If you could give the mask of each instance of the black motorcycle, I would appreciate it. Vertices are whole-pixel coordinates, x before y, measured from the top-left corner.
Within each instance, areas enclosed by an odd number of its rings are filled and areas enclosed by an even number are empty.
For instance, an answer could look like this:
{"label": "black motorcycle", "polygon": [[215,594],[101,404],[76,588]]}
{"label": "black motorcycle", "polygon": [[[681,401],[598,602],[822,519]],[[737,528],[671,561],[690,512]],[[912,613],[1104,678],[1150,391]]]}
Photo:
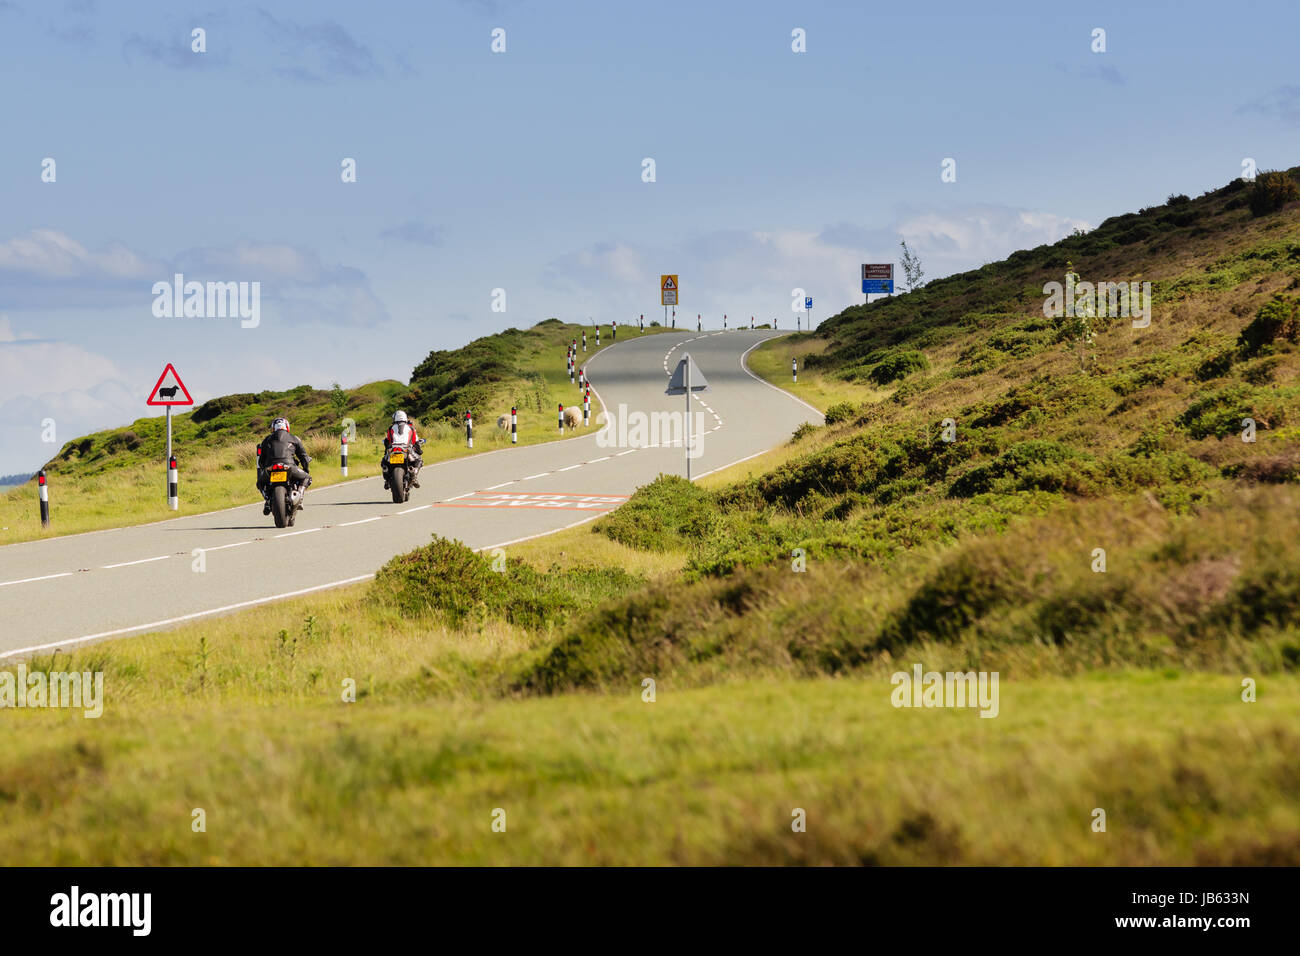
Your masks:
{"label": "black motorcycle", "polygon": [[276,528],[293,527],[297,512],[301,509],[307,486],[306,482],[294,482],[289,469],[286,465],[277,463],[270,466],[267,475],[267,494]]}

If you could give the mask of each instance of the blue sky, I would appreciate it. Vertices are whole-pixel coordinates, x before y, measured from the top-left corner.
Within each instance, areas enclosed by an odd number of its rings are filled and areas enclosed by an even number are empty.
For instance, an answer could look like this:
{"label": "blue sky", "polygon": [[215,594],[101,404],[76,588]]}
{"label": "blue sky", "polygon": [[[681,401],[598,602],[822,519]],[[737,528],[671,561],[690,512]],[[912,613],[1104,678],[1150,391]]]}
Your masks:
{"label": "blue sky", "polygon": [[[658,315],[658,273],[681,274],[682,315],[792,320],[791,289],[806,288],[819,320],[859,300],[858,262],[895,260],[900,236],[919,252],[930,278],[970,268],[1183,191],[1195,195],[1238,176],[1245,156],[1264,169],[1300,164],[1300,82],[1293,48],[1300,20],[1295,3],[1117,3],[621,3],[526,2],[197,4],[92,0],[0,0],[0,131],[0,474],[35,468],[57,450],[41,441],[43,419],[55,419],[58,441],[145,415],[144,398],[166,362],[174,362],[197,400],[232,391],[405,378],[426,352],[548,317],[629,321]],[[195,280],[261,282],[261,324],[249,329],[228,318],[155,318],[151,286],[178,271]],[[357,182],[340,181],[343,158],[357,160]],[[207,53],[191,52],[193,28],[206,30]],[[940,182],[941,161],[956,159],[956,182]],[[492,29],[505,29],[506,52],[492,53]],[[56,160],[56,182],[41,182],[44,158]],[[1096,27],[1106,30],[1106,53],[1091,52]],[[791,51],[793,29],[806,31],[806,52]],[[645,157],[655,159],[655,182],[641,181]],[[506,290],[506,312],[491,311],[496,288]]]}

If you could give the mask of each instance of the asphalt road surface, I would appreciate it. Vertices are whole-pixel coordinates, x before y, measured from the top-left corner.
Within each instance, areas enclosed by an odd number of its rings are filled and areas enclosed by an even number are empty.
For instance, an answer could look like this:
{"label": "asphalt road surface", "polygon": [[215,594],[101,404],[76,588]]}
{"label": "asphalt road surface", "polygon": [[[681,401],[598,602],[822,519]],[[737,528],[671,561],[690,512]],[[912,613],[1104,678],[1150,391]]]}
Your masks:
{"label": "asphalt road surface", "polygon": [[[744,353],[779,332],[735,330],[710,333],[675,332],[629,339],[601,352],[587,363],[594,395],[627,425],[624,445],[599,442],[594,401],[592,425],[572,439],[482,453],[425,467],[408,503],[395,505],[377,477],[311,490],[293,528],[278,530],[257,504],[136,526],[0,547],[0,658],[164,629],[184,622],[370,578],[389,558],[427,543],[435,533],[478,549],[491,549],[581,523],[622,503],[634,490],[662,473],[685,474],[685,451],[679,438],[686,398],[665,394],[669,372],[688,351],[713,388],[692,398],[695,424],[704,424],[691,468],[693,479],[754,456],[787,440],[800,423],[823,421],[819,412],[751,374],[744,366]],[[675,423],[652,413],[677,412]],[[205,571],[193,569],[201,548]]]}

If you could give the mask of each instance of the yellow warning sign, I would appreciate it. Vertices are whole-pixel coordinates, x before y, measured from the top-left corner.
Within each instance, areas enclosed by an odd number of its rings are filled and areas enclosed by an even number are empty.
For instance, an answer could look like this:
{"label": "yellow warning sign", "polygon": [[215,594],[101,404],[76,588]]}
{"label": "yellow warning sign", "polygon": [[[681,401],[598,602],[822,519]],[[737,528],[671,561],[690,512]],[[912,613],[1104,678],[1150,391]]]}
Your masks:
{"label": "yellow warning sign", "polygon": [[665,306],[675,306],[679,304],[678,299],[678,275],[673,274],[669,275],[661,275],[661,304]]}

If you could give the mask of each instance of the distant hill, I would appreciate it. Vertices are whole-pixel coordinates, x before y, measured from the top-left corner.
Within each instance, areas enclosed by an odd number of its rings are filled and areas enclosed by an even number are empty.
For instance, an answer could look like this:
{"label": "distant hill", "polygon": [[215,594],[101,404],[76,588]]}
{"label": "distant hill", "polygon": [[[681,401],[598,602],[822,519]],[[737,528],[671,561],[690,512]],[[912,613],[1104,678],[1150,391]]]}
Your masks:
{"label": "distant hill", "polygon": [[22,484],[28,481],[35,476],[35,473],[23,473],[21,474],[13,474],[0,476],[0,486],[14,486]]}

